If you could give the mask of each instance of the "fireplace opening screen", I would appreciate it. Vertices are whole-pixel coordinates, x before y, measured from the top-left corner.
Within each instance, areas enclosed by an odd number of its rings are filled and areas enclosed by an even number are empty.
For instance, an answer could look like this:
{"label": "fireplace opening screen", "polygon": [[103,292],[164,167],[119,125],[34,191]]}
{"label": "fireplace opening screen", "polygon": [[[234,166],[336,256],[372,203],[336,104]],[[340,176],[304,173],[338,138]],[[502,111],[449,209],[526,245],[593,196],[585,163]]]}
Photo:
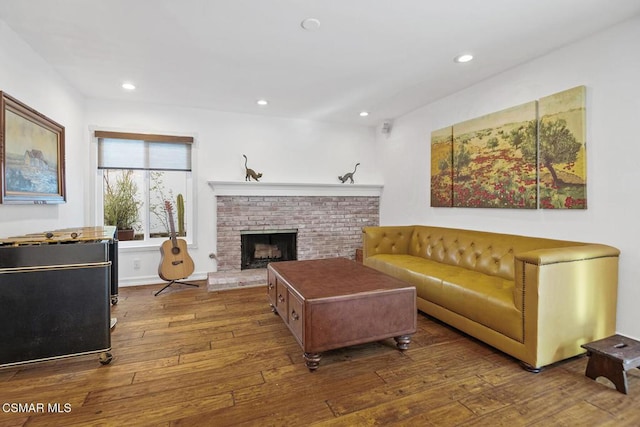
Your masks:
{"label": "fireplace opening screen", "polygon": [[247,269],[266,268],[268,263],[273,262],[293,260],[297,259],[296,239],[297,235],[297,230],[278,230],[274,231],[241,231],[241,270]]}

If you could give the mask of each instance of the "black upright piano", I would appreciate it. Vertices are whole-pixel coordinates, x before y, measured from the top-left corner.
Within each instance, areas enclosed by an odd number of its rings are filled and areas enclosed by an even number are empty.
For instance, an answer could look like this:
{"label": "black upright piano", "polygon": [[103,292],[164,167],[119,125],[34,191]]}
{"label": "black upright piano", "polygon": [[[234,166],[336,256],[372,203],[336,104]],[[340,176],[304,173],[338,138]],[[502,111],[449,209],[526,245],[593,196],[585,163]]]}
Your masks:
{"label": "black upright piano", "polygon": [[73,228],[0,239],[0,367],[77,355],[100,353],[100,362],[107,365],[111,360],[111,327],[110,304],[116,304],[118,296],[117,242],[114,226]]}

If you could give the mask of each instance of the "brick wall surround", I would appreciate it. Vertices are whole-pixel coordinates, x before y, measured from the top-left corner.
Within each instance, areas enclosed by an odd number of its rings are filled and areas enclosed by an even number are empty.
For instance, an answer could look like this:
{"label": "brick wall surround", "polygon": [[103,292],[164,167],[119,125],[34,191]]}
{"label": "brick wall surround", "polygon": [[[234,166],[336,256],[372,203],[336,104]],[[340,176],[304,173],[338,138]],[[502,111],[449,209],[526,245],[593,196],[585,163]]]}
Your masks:
{"label": "brick wall surround", "polygon": [[346,257],[355,260],[355,250],[362,245],[362,227],[379,225],[379,196],[217,196],[217,271],[239,271],[241,262],[241,242],[240,231],[252,230],[256,231],[297,229],[297,260],[303,260],[334,257]]}

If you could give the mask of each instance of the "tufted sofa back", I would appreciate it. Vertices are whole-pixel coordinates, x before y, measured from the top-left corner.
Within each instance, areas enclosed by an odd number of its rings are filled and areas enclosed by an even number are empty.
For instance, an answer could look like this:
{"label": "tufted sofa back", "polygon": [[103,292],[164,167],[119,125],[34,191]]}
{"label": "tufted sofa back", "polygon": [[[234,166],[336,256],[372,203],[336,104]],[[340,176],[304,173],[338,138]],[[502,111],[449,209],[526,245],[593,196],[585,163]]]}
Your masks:
{"label": "tufted sofa back", "polygon": [[426,258],[442,263],[458,266],[510,280],[514,280],[514,256],[519,253],[537,249],[574,246],[581,243],[539,238],[477,231],[424,226],[416,226],[406,230],[411,232],[411,236],[406,236],[409,242],[407,254]]}

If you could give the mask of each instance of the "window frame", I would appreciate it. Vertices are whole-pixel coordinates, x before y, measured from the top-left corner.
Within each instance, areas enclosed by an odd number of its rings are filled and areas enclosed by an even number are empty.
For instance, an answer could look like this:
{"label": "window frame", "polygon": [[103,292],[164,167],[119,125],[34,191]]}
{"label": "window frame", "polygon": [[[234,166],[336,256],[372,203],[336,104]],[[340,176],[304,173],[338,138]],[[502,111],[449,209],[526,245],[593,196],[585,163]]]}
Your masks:
{"label": "window frame", "polygon": [[[160,134],[113,131],[90,129],[92,134],[91,155],[91,175],[93,179],[92,188],[93,209],[90,214],[93,219],[94,224],[103,224],[104,219],[103,212],[103,176],[105,169],[98,169],[98,163],[99,139],[106,138],[141,140],[155,142],[177,142],[191,145],[191,171],[183,171],[186,175],[186,191],[185,198],[188,208],[187,234],[184,238],[190,248],[197,247],[197,203],[196,160],[197,142],[195,136],[182,134]],[[144,215],[145,215],[144,240],[119,241],[119,249],[132,250],[156,250],[168,238],[160,237],[151,238],[149,234],[150,221],[149,190],[151,172],[155,170],[162,171],[161,169],[148,169],[142,171],[144,175],[144,188],[140,189],[145,204]]]}

